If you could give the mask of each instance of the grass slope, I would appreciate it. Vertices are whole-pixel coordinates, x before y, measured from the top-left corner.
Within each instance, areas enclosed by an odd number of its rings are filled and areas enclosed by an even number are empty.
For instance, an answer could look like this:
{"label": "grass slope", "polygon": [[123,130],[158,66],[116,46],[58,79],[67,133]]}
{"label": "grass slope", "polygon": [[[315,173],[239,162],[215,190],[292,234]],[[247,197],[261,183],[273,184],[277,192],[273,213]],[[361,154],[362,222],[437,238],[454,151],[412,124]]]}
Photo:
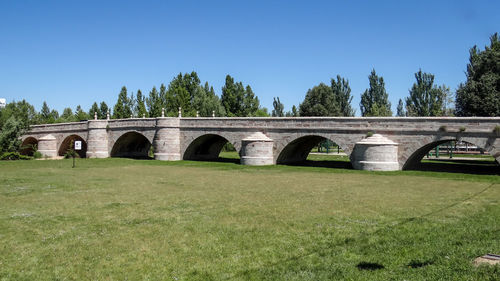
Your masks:
{"label": "grass slope", "polygon": [[500,266],[474,268],[470,263],[477,255],[500,252],[500,180],[498,176],[474,175],[412,171],[408,172],[373,173],[353,170],[287,166],[247,167],[231,163],[213,163],[184,161],[172,162],[120,159],[78,159],[76,169],[71,169],[71,160],[0,162],[0,280],[310,280],[500,280]]}

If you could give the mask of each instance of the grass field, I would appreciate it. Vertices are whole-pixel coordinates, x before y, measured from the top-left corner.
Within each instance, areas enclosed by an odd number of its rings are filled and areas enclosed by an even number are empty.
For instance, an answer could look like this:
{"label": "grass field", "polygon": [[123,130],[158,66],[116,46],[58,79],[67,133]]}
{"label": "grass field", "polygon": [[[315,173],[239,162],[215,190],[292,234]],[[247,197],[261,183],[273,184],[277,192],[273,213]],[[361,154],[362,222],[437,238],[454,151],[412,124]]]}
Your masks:
{"label": "grass field", "polygon": [[77,159],[77,168],[71,169],[71,160],[0,162],[0,280],[367,280],[500,280],[500,266],[472,266],[472,259],[483,254],[500,252],[500,176],[484,175],[414,171],[370,172],[331,168],[286,166],[248,167],[226,161],[216,163],[184,161],[174,162],[122,159]]}

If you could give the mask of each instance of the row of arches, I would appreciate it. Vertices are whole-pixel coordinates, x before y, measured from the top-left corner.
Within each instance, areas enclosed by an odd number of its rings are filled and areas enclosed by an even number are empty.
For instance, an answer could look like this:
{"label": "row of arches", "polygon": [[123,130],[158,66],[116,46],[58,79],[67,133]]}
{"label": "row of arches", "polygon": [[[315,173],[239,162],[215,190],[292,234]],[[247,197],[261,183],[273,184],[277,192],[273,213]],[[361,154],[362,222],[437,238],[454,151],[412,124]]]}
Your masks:
{"label": "row of arches", "polygon": [[[419,170],[442,170],[475,173],[499,174],[497,163],[493,157],[484,157],[479,160],[472,158],[468,160],[446,159],[437,159],[433,162],[427,160],[421,161],[436,147],[455,140],[447,139],[428,143],[416,150],[408,159],[402,169]],[[321,143],[330,139],[316,135],[309,135],[297,138],[285,145],[276,158],[276,164],[348,168],[352,168],[347,156],[331,159],[321,157],[326,154],[310,154]],[[222,136],[214,134],[205,134],[193,140],[187,147],[181,158],[185,160],[214,161],[223,161],[238,162],[239,156],[236,151],[227,158],[228,153],[221,153],[229,141]],[[116,140],[110,152],[110,157],[123,157],[141,159],[153,159],[152,143],[142,134],[134,131],[125,133]],[[58,151],[58,156],[64,156],[74,141],[82,141],[82,149],[77,152],[81,158],[86,158],[87,146],[86,140],[77,135],[70,135],[63,140],[59,146]],[[32,155],[38,141],[31,136],[23,140],[22,153],[26,155]],[[338,152],[343,149],[338,145]],[[329,140],[334,144],[334,140]],[[451,164],[447,166],[442,164]]]}

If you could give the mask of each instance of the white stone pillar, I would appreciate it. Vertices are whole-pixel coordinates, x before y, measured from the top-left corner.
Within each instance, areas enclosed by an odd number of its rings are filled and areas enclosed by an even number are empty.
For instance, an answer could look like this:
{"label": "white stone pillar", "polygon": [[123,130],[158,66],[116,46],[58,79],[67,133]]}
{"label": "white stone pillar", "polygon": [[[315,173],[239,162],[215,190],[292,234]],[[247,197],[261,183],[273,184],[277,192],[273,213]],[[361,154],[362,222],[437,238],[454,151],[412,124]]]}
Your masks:
{"label": "white stone pillar", "polygon": [[379,134],[374,134],[373,136],[365,138],[356,144],[351,155],[351,161],[354,168],[360,170],[383,171],[389,171],[400,170],[398,160],[398,144]]}
{"label": "white stone pillar", "polygon": [[108,136],[107,127],[108,123],[107,120],[92,120],[88,122],[88,129],[87,152],[87,158],[105,158],[109,157],[108,140]]}
{"label": "white stone pillar", "polygon": [[240,163],[244,165],[260,166],[263,165],[274,165],[273,150],[273,140],[269,138],[261,132],[256,132],[248,137],[242,140],[242,143]]}
{"label": "white stone pillar", "polygon": [[156,160],[174,161],[182,159],[180,153],[180,118],[156,118],[156,132],[155,137],[153,142],[154,150],[154,156]]}
{"label": "white stone pillar", "polygon": [[51,158],[56,158],[57,156],[57,139],[52,135],[50,134],[43,137],[38,140],[38,150],[44,157]]}

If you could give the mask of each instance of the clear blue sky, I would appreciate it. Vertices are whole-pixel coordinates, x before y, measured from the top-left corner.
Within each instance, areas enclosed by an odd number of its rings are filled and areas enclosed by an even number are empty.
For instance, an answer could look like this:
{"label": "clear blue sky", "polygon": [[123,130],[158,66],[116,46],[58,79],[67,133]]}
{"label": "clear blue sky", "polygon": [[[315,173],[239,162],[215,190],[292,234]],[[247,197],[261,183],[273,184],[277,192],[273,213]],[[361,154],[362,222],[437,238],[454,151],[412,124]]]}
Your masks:
{"label": "clear blue sky", "polygon": [[271,111],[273,97],[279,96],[287,110],[301,102],[307,90],[322,82],[327,83],[338,74],[349,79],[354,98],[353,104],[358,116],[360,95],[368,86],[367,77],[373,67],[384,78],[394,112],[399,99],[407,96],[418,69],[435,74],[437,84],[446,84],[454,91],[460,82],[464,81],[469,48],[476,44],[482,48],[488,43],[490,34],[500,31],[500,0],[456,1],[219,1],[15,1],[0,0],[0,96],[8,101],[26,99],[39,110],[44,100],[52,107],[60,111],[67,106],[75,108],[79,103],[86,111],[94,101],[105,101],[112,107],[123,84],[134,93],[140,88],[146,95],[154,85],[168,84],[178,72],[197,71],[202,81],[211,83],[219,96],[226,74],[230,74],[238,81],[251,85],[263,105]]}

